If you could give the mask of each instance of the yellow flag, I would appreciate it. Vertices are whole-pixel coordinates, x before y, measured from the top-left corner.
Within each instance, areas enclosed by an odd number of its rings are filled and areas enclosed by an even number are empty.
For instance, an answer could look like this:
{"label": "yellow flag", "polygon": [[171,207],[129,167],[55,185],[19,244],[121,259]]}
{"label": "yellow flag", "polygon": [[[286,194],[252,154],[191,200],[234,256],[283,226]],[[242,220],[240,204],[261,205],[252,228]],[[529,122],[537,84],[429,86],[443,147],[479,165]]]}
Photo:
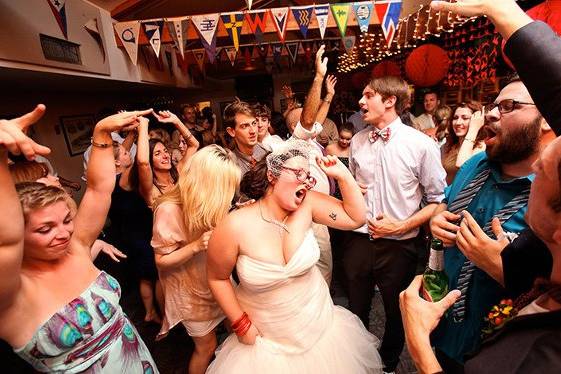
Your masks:
{"label": "yellow flag", "polygon": [[348,17],[350,12],[350,3],[343,3],[341,4],[331,4],[331,11],[334,18],[338,27],[342,37],[344,37],[346,32],[347,24]]}

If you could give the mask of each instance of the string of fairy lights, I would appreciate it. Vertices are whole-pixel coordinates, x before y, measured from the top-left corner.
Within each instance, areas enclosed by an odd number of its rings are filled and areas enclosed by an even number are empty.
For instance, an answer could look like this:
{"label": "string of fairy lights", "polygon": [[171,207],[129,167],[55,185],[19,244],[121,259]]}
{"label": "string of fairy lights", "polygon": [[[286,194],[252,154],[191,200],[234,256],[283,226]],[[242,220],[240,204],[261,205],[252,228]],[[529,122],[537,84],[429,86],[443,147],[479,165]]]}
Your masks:
{"label": "string of fairy lights", "polygon": [[440,38],[446,33],[453,33],[456,27],[462,26],[468,22],[474,22],[479,17],[472,17],[466,18],[450,12],[432,10],[429,5],[420,5],[417,11],[399,20],[394,39],[388,47],[380,26],[376,31],[361,34],[358,41],[351,50],[339,55],[337,71],[341,73],[348,73],[368,66],[393,56],[401,54],[431,38]]}

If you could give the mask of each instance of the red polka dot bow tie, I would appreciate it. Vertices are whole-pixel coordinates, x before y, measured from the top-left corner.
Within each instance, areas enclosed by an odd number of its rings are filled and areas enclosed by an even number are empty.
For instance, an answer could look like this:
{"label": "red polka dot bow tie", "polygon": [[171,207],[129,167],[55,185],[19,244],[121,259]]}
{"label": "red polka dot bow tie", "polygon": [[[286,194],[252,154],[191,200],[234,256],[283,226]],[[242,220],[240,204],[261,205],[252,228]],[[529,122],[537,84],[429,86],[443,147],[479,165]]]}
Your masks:
{"label": "red polka dot bow tie", "polygon": [[384,143],[388,143],[391,133],[391,132],[390,128],[386,128],[382,130],[374,130],[370,131],[369,136],[369,141],[373,143],[377,141],[378,139],[382,139]]}

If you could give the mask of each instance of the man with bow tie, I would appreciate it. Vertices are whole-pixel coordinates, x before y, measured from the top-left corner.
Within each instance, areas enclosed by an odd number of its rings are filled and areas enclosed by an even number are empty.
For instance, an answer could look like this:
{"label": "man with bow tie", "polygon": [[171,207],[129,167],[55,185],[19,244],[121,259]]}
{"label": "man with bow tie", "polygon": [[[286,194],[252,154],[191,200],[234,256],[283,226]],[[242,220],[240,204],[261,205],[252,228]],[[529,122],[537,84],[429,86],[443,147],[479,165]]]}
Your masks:
{"label": "man with bow tie", "polygon": [[404,344],[404,336],[398,301],[400,291],[405,289],[415,274],[420,243],[417,239],[420,226],[427,222],[436,207],[444,197],[445,180],[446,174],[441,164],[439,151],[435,143],[426,135],[402,123],[399,115],[409,101],[408,84],[400,78],[388,76],[374,79],[364,88],[362,97],[359,103],[364,121],[370,125],[355,135],[351,141],[350,160],[350,169],[363,191],[367,207],[367,225],[349,233],[344,256],[344,267],[347,280],[350,310],[360,318],[368,328],[370,307],[375,285],[379,287],[383,301],[386,317],[385,332],[380,350],[380,354],[384,363],[384,371],[391,372],[395,370]]}

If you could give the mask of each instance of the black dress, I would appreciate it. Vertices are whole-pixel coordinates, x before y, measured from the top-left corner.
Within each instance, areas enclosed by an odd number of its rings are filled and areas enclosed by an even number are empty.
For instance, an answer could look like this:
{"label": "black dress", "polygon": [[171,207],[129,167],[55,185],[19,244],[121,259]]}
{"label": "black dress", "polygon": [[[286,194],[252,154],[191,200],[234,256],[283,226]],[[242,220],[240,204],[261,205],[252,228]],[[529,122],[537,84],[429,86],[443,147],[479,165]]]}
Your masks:
{"label": "black dress", "polygon": [[111,222],[109,229],[107,231],[110,242],[127,255],[127,261],[135,278],[139,279],[154,280],[158,278],[153,249],[150,244],[152,233],[153,215],[151,210],[137,191],[125,191],[119,184],[121,175],[118,175],[113,193],[108,216]]}

